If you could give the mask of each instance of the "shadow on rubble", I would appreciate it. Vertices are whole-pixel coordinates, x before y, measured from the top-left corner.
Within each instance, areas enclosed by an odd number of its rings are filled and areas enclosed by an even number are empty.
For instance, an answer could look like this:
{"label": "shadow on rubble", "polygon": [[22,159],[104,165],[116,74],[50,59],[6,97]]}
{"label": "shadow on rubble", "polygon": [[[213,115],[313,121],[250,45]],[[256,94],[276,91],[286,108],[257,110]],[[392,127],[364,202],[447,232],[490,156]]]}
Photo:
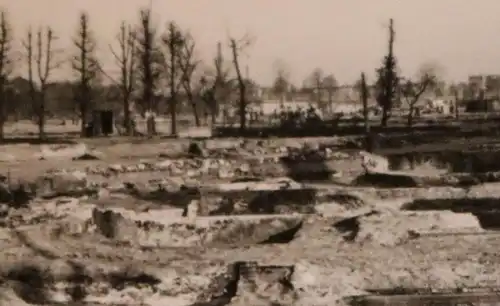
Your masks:
{"label": "shadow on rubble", "polygon": [[438,211],[446,210],[458,213],[470,213],[477,218],[481,227],[488,230],[500,230],[500,198],[461,198],[459,199],[420,199],[407,203],[402,206],[402,210],[413,211]]}
{"label": "shadow on rubble", "polygon": [[[71,298],[71,305],[87,305],[84,301],[88,293],[86,288],[90,286],[96,280],[87,274],[84,267],[73,262],[73,273],[60,279],[56,275],[52,275],[48,270],[43,270],[39,267],[32,265],[17,266],[9,270],[6,276],[7,280],[16,282],[14,288],[17,295],[26,303],[36,305],[68,305],[68,302],[55,302],[50,291],[52,291],[57,281],[63,281],[69,284],[64,290]],[[116,290],[123,290],[128,286],[141,287],[148,286],[152,287],[161,283],[161,280],[151,275],[141,272],[128,269],[124,269],[105,275],[103,280]]]}
{"label": "shadow on rubble", "polygon": [[361,187],[389,188],[412,188],[421,186],[423,183],[416,177],[411,176],[403,174],[385,173],[377,173],[367,172],[360,175],[354,179],[351,183],[351,185]]}
{"label": "shadow on rubble", "polygon": [[[217,126],[213,128],[212,135],[218,138],[227,137],[266,138],[271,136],[291,138],[298,137],[331,137],[332,135],[339,136],[352,136],[364,134],[365,128],[362,123],[358,123],[349,118],[335,118],[328,120],[315,120],[306,126],[302,125],[298,125],[294,122],[289,122],[293,124],[282,124],[277,126],[269,125],[248,126],[244,132],[237,126]],[[476,133],[464,133],[459,126],[455,126],[445,125],[437,123],[428,122],[424,125],[417,125],[413,127],[413,133],[430,133],[444,135],[472,135],[484,133],[487,131],[470,131]],[[404,124],[392,124],[386,128],[379,125],[372,126],[371,130],[377,133],[382,133],[391,135],[396,134],[408,134],[408,127]]]}
{"label": "shadow on rubble", "polygon": [[[68,275],[61,275],[51,274],[49,270],[40,268],[34,264],[15,266],[11,268],[6,275],[5,279],[17,282],[15,288],[16,294],[27,303],[39,305],[67,305],[67,303],[58,303],[53,301],[50,292],[56,282],[63,281],[69,284],[65,289],[67,294],[71,297],[71,303],[82,302],[88,294],[87,289],[95,280],[88,273],[83,265],[79,263],[71,261],[65,261],[72,268],[72,272]],[[104,280],[111,285],[114,289],[121,290],[128,286],[153,286],[159,284],[161,280],[138,269],[136,270],[127,268],[104,275]],[[20,241],[37,255],[50,260],[55,260],[59,258],[56,254],[38,247],[26,237],[23,233],[13,229],[13,232]]]}
{"label": "shadow on rubble", "polygon": [[205,197],[204,202],[210,206],[217,208],[209,212],[209,215],[259,214],[265,214],[288,213],[296,212],[301,213],[314,213],[314,206],[317,201],[317,190],[312,188],[306,188],[302,189],[263,190],[255,190],[232,191]]}
{"label": "shadow on rubble", "polygon": [[367,204],[363,198],[356,194],[352,194],[348,192],[344,191],[340,191],[332,194],[324,194],[324,201],[319,202],[333,202],[339,205],[348,210],[359,209],[367,206]]}
{"label": "shadow on rubble", "polygon": [[389,162],[389,168],[395,170],[401,169],[406,164],[413,165],[426,164],[430,164],[439,169],[446,169],[452,172],[459,172],[472,173],[485,172],[500,171],[500,164],[497,162],[500,157],[500,146],[496,145],[489,149],[487,145],[483,147],[479,147],[470,152],[459,149],[455,151],[447,150],[443,150],[428,152],[411,152],[388,154],[386,156]]}
{"label": "shadow on rubble", "polygon": [[500,172],[469,173],[452,173],[437,175],[421,176],[408,173],[399,173],[391,172],[387,173],[381,172],[368,172],[360,175],[353,180],[350,184],[353,186],[364,187],[387,188],[406,188],[429,187],[440,187],[445,186],[452,187],[469,187],[486,183],[500,182]]}
{"label": "shadow on rubble", "polygon": [[31,189],[34,189],[28,187],[23,184],[4,184],[0,183],[0,203],[6,203],[10,207],[17,209],[22,207],[26,207],[33,198],[34,198],[35,194]]}
{"label": "shadow on rubble", "polygon": [[[229,305],[232,299],[238,295],[238,289],[243,289],[249,293],[259,296],[265,296],[259,291],[269,288],[276,294],[280,295],[272,298],[277,298],[287,296],[293,300],[297,300],[297,292],[292,282],[292,278],[295,271],[295,266],[291,265],[275,266],[266,266],[260,265],[255,262],[235,262],[229,266],[226,273],[215,278],[210,285],[210,290],[199,295],[196,303],[189,306],[222,306]],[[269,301],[269,305],[284,305],[280,303]],[[278,293],[273,290],[278,289]]]}
{"label": "shadow on rubble", "polygon": [[345,219],[344,219],[333,224],[333,227],[341,233],[345,234],[344,238],[346,241],[353,242],[356,238],[360,230],[360,227],[359,216],[354,216],[356,217],[352,217]]}
{"label": "shadow on rubble", "polygon": [[77,144],[77,142],[68,138],[58,137],[48,137],[42,140],[37,137],[13,137],[11,138],[5,138],[0,141],[0,145],[15,145],[19,144],[40,145],[46,144],[49,145],[72,145]]}
{"label": "shadow on rubble", "polygon": [[[32,265],[14,266],[7,274],[7,279],[17,281],[19,285],[16,289],[18,296],[22,298],[25,302],[32,304],[48,304],[53,305],[54,301],[51,300],[48,292],[56,280],[54,275],[50,275],[47,270],[41,270],[38,266]],[[93,280],[86,274],[85,269],[81,264],[67,260],[67,264],[72,268],[72,272],[66,279],[70,284],[66,290],[73,302],[78,302],[83,300],[86,296],[86,286]],[[52,252],[39,247],[34,243],[23,233],[15,229],[11,229],[16,238],[25,246],[34,252],[36,256],[40,256],[50,260],[55,260],[61,257]]]}
{"label": "shadow on rubble", "polygon": [[358,235],[361,228],[361,224],[358,218],[366,217],[379,214],[379,212],[375,211],[370,212],[356,216],[347,218],[339,221],[333,224],[333,226],[336,230],[344,235],[343,237],[345,241],[350,242],[354,242]]}
{"label": "shadow on rubble", "polygon": [[12,268],[5,277],[9,280],[18,282],[14,289],[17,295],[27,303],[36,305],[51,304],[50,296],[48,290],[49,284],[54,283],[51,277],[47,272],[43,271],[38,267],[33,265],[25,265],[27,266],[16,267]]}
{"label": "shadow on rubble", "polygon": [[259,244],[286,244],[291,242],[296,236],[298,232],[302,229],[303,225],[303,221],[302,221],[297,224],[297,225],[293,227],[273,235],[272,235],[265,240],[260,242]]}
{"label": "shadow on rubble", "polygon": [[160,284],[161,280],[154,276],[145,273],[141,271],[129,269],[130,270],[122,270],[117,272],[113,272],[108,275],[108,281],[114,289],[119,290],[123,290],[126,286],[135,285],[145,285],[154,286]]}
{"label": "shadow on rubble", "polygon": [[200,189],[196,187],[190,187],[182,185],[179,190],[173,191],[166,190],[163,186],[158,186],[158,188],[152,191],[146,191],[138,189],[135,185],[131,184],[126,184],[127,192],[130,195],[139,200],[146,201],[161,205],[166,205],[171,206],[177,208],[185,208],[194,200],[200,201],[202,197]]}
{"label": "shadow on rubble", "polygon": [[500,198],[452,198],[450,199],[417,199],[403,205],[401,210],[414,211],[439,211],[446,210],[459,213],[476,212],[500,212]]}
{"label": "shadow on rubble", "polygon": [[313,151],[300,154],[289,154],[281,158],[280,162],[287,170],[287,176],[298,182],[326,182],[331,181],[331,175],[336,173],[328,167],[327,162],[323,156],[321,156],[316,152]]}
{"label": "shadow on rubble", "polygon": [[500,298],[498,294],[498,288],[494,287],[466,287],[462,286],[458,287],[442,288],[411,288],[400,286],[396,286],[392,288],[370,289],[364,289],[368,294],[346,297],[344,300],[347,305],[357,306],[364,305],[370,306],[373,305],[440,305],[444,306],[467,305],[498,305]]}

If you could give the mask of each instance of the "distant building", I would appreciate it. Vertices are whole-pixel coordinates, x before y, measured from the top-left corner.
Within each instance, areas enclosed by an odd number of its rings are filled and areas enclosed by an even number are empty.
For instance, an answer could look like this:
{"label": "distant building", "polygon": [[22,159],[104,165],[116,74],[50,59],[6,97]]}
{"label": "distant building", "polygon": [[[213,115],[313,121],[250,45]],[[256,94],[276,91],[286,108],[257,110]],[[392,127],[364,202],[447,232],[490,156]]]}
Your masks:
{"label": "distant building", "polygon": [[472,99],[481,99],[483,98],[492,99],[500,96],[500,75],[471,75],[468,79],[468,89],[467,98]]}
{"label": "distant building", "polygon": [[485,76],[483,75],[470,75],[468,78],[468,85],[473,88],[481,89],[484,88],[485,80]]}
{"label": "distant building", "polygon": [[495,112],[500,111],[500,101],[497,99],[473,99],[465,101],[464,100],[465,110],[467,112],[473,113],[484,112]]}

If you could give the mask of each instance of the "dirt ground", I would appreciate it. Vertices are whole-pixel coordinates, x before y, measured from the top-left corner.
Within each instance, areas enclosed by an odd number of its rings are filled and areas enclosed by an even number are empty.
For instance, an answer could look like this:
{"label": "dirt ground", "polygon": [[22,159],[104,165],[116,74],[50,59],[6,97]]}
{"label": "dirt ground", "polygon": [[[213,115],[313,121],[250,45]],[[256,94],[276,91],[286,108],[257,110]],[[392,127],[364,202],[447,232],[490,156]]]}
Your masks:
{"label": "dirt ground", "polygon": [[[357,151],[331,152],[325,148],[342,140],[336,138],[269,140],[263,143],[237,139],[200,141],[201,155],[188,154],[190,140],[162,140],[136,141],[114,138],[85,141],[78,145],[42,146],[21,144],[0,146],[0,174],[6,176],[0,194],[0,263],[0,305],[326,305],[348,305],[348,297],[366,295],[371,289],[428,288],[433,290],[499,286],[498,269],[500,258],[495,250],[500,244],[496,204],[500,194],[499,183],[426,185],[429,179],[413,186],[398,186],[395,173],[379,167],[371,170],[392,179],[391,187],[359,186],[354,183],[356,177],[363,174],[363,155]],[[411,178],[454,174],[426,163],[396,173]],[[19,181],[30,185],[29,199],[24,199],[18,189]],[[294,163],[284,166],[281,157],[290,155],[299,153]],[[322,173],[303,180],[291,179],[296,172],[304,174]],[[313,162],[299,156],[310,156],[313,152],[324,159]]]}

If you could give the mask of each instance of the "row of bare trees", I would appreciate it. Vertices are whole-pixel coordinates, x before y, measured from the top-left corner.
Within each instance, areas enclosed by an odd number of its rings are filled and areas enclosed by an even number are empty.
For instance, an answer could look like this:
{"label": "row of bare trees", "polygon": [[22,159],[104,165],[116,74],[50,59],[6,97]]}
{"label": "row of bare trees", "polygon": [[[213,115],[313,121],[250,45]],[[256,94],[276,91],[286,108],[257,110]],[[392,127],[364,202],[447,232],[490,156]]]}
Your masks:
{"label": "row of bare trees", "polygon": [[[368,85],[365,74],[360,79],[354,86],[358,91],[361,97],[366,96],[366,99],[373,97],[382,110],[381,125],[386,126],[396,101],[400,101],[406,103],[409,109],[407,120],[410,127],[413,123],[413,116],[417,105],[424,93],[435,90],[438,83],[436,67],[431,63],[423,64],[415,77],[407,78],[403,78],[398,74],[396,58],[393,51],[394,37],[393,25],[391,20],[390,29],[388,54],[384,57],[383,65],[376,70],[376,82],[372,85]],[[294,92],[300,92],[308,95],[309,99],[323,112],[334,113],[334,99],[339,89],[339,85],[333,74],[327,74],[320,68],[315,68],[308,77],[304,80],[301,88],[296,88],[290,80],[290,73],[286,65],[281,61],[277,61],[275,68],[276,75],[272,87],[273,94],[278,97],[281,102],[284,102],[286,96],[289,92],[292,96]],[[366,91],[361,88],[363,82],[367,85]],[[362,103],[366,102],[361,98]]]}
{"label": "row of bare trees", "polygon": [[[399,74],[397,59],[394,53],[395,32],[393,19],[390,19],[388,27],[388,49],[380,67],[376,69],[376,79],[373,85],[368,85],[364,72],[355,86],[359,92],[364,109],[363,114],[368,117],[368,99],[372,96],[382,111],[381,126],[387,126],[393,107],[399,102],[404,102],[408,107],[407,125],[411,127],[413,123],[415,111],[418,103],[426,92],[436,91],[439,84],[437,66],[431,62],[423,65],[414,77],[403,77]],[[300,89],[301,93],[308,93],[310,98],[321,110],[333,112],[334,96],[339,88],[339,84],[333,74],[327,74],[320,68],[316,68],[304,81]],[[275,77],[272,88],[274,94],[283,102],[287,93],[298,91],[290,80],[290,72],[286,64],[282,61],[276,61],[275,66]],[[457,96],[458,90],[453,87],[451,91]]]}
{"label": "row of bare trees", "polygon": [[[417,105],[424,93],[435,90],[438,84],[437,67],[431,64],[427,64],[422,66],[416,77],[403,77],[399,74],[398,69],[397,59],[394,53],[395,32],[393,19],[390,19],[388,29],[388,50],[382,61],[382,65],[376,71],[376,81],[374,85],[374,98],[382,112],[381,121],[381,126],[386,127],[391,116],[391,112],[398,101],[403,101],[408,105],[407,124],[411,129],[413,124],[415,109]],[[370,96],[370,90],[366,80],[365,73],[361,73],[361,78],[357,85],[363,106],[363,111],[366,134],[370,132],[369,123],[368,100]]]}
{"label": "row of bare trees", "polygon": [[[14,72],[27,74],[29,86],[28,94],[31,113],[38,125],[40,138],[45,138],[45,124],[48,107],[48,91],[54,83],[54,73],[69,62],[75,78],[71,81],[71,95],[70,108],[81,118],[81,131],[83,136],[88,122],[89,113],[98,106],[99,97],[103,95],[104,80],[110,81],[116,90],[123,118],[123,126],[126,134],[133,134],[132,114],[136,111],[145,117],[158,111],[161,99],[171,117],[171,134],[177,134],[177,116],[179,103],[186,101],[192,111],[195,124],[200,127],[202,115],[208,120],[208,113],[214,125],[223,102],[234,99],[242,131],[247,127],[246,114],[252,83],[242,71],[241,55],[253,42],[248,36],[238,39],[229,36],[228,45],[231,56],[229,62],[224,59],[221,42],[217,43],[217,52],[211,63],[203,63],[197,55],[197,45],[189,31],[181,29],[175,22],[169,22],[163,30],[155,26],[149,9],[141,9],[137,23],[121,22],[115,41],[107,46],[114,59],[115,71],[104,65],[97,56],[97,49],[102,49],[92,30],[90,18],[85,12],[81,12],[77,29],[72,41],[73,45],[70,59],[58,46],[58,38],[53,29],[49,27],[28,28],[19,51],[15,48],[13,31],[5,11],[0,11],[0,139],[3,138],[3,127],[10,113],[21,106],[10,102],[12,94],[10,83]],[[389,23],[388,51],[376,73],[376,80],[373,85],[368,85],[364,76],[357,86],[364,84],[367,88],[360,91],[364,106],[369,107],[365,99],[373,98],[382,110],[381,125],[386,127],[394,105],[400,101],[405,101],[408,106],[408,125],[412,125],[416,106],[426,92],[435,89],[438,79],[435,67],[427,65],[414,78],[403,78],[397,70],[398,63],[394,51],[395,31],[392,18]],[[321,68],[315,68],[301,86],[323,111],[333,112],[334,97],[339,86],[333,74],[324,72]],[[290,80],[290,71],[282,61],[275,66],[276,76],[272,90],[284,101],[286,94],[297,90]],[[155,133],[154,116],[147,127],[150,133]]]}
{"label": "row of bare trees", "polygon": [[[333,74],[327,74],[320,68],[315,68],[309,76],[304,80],[300,91],[307,93],[310,99],[323,111],[333,112],[334,96],[338,89],[338,82]],[[299,89],[295,87],[291,81],[290,70],[283,60],[279,60],[275,62],[275,78],[272,85],[272,93],[279,98],[280,102],[284,102],[285,98],[288,93],[292,95],[299,91]],[[327,102],[324,103],[323,94],[327,93]]]}
{"label": "row of bare trees", "polygon": [[[169,22],[163,32],[153,25],[152,15],[150,9],[141,9],[137,25],[122,21],[115,43],[109,44],[109,52],[113,55],[116,73],[102,63],[97,57],[97,48],[101,49],[93,32],[89,15],[83,11],[80,15],[79,23],[72,41],[73,46],[70,59],[58,46],[58,37],[52,28],[47,26],[30,27],[24,36],[20,50],[15,48],[13,31],[6,10],[0,11],[0,139],[3,139],[3,128],[14,103],[9,101],[9,85],[14,73],[27,74],[29,89],[30,110],[38,126],[40,139],[45,138],[45,126],[47,111],[47,91],[53,83],[56,71],[69,63],[73,72],[71,108],[77,113],[81,120],[81,131],[83,136],[89,119],[89,113],[98,106],[96,101],[102,90],[105,79],[118,89],[123,118],[123,125],[127,134],[133,134],[132,113],[136,110],[144,116],[158,112],[159,100],[164,100],[171,118],[171,134],[177,134],[177,110],[181,96],[189,101],[197,127],[201,124],[200,113],[211,114],[212,123],[216,123],[221,101],[228,101],[234,92],[237,96],[236,101],[242,130],[246,128],[246,112],[248,101],[248,87],[252,82],[245,77],[241,70],[240,53],[251,44],[251,40],[246,37],[240,40],[230,37],[228,41],[228,47],[231,52],[232,60],[226,62],[223,56],[222,43],[217,43],[217,53],[212,62],[205,66],[197,56],[197,48],[193,36],[187,31],[182,29],[174,22]],[[152,117],[150,132],[155,133],[154,117]],[[235,77],[231,78],[231,70],[232,66]]]}

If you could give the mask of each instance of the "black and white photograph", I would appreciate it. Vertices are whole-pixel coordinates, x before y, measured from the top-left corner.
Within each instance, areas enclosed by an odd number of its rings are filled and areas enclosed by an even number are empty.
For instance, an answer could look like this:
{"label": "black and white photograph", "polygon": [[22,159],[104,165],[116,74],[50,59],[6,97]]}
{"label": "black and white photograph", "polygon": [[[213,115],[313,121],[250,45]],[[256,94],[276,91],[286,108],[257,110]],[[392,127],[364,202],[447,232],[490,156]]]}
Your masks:
{"label": "black and white photograph", "polygon": [[500,305],[500,0],[273,0],[0,0],[0,306],[349,306]]}

